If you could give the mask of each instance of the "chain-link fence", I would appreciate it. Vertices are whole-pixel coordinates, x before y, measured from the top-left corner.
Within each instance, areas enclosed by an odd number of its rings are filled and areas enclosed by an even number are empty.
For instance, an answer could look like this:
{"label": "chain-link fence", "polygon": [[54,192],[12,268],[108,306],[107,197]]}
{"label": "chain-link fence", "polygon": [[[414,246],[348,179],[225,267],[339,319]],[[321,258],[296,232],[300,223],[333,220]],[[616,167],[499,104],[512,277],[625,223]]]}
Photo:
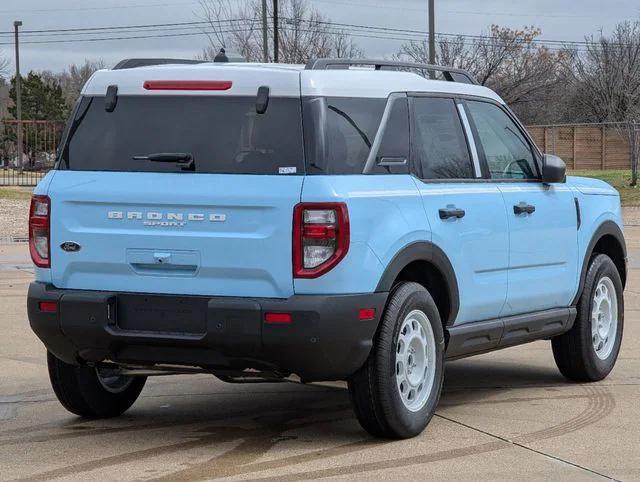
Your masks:
{"label": "chain-link fence", "polygon": [[603,124],[569,124],[530,126],[527,129],[539,147],[543,152],[556,155],[562,158],[570,170],[624,170],[631,169],[631,152],[628,132],[633,131],[633,126],[629,126],[615,123],[605,123]]}
{"label": "chain-link fence", "polygon": [[[14,120],[0,120],[0,186],[35,186],[38,182],[53,166],[55,160],[56,152],[65,122],[32,120],[23,120],[20,124]],[[22,159],[19,159],[17,148],[17,136],[19,125],[22,127],[23,151]]]}

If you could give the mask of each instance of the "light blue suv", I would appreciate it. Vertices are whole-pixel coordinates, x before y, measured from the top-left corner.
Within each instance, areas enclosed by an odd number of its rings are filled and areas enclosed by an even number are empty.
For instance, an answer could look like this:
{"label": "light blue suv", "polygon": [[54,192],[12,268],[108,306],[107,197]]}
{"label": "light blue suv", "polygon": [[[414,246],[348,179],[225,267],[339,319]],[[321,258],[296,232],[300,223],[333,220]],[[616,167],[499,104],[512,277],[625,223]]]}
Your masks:
{"label": "light blue suv", "polygon": [[346,379],[357,417],[366,431],[380,437],[403,438],[421,433],[434,413],[441,393],[444,361],[547,338],[560,371],[571,380],[602,380],[614,367],[622,338],[626,254],[618,193],[603,181],[565,176],[565,165],[558,157],[542,154],[503,101],[464,72],[442,67],[359,60],[316,60],[306,66],[228,63],[155,65],[148,59],[128,61],[116,69],[99,71],[87,82],[66,129],[56,166],[35,189],[30,216],[30,248],[37,275],[27,294],[30,325],[48,349],[49,373],[57,397],[69,411],[89,418],[121,415],[135,402],[149,374],[206,372],[231,382],[295,380],[305,383]]}

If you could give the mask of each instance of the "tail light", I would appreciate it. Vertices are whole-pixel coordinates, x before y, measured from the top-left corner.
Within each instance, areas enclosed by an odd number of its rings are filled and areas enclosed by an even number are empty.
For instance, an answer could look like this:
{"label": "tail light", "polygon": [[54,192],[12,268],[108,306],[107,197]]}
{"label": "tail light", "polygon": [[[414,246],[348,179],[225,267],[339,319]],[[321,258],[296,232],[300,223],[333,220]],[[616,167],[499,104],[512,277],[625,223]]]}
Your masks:
{"label": "tail light", "polygon": [[31,200],[29,220],[29,247],[32,260],[35,265],[42,268],[50,268],[50,214],[51,204],[48,196],[34,195]]}
{"label": "tail light", "polygon": [[58,309],[58,303],[54,301],[52,302],[40,301],[38,305],[40,311],[46,313],[56,313]]}
{"label": "tail light", "polygon": [[181,90],[190,91],[194,90],[207,91],[220,91],[229,90],[232,86],[232,81],[199,80],[148,80],[143,83],[143,88],[146,90]]}
{"label": "tail light", "polygon": [[293,234],[293,269],[295,278],[316,278],[329,271],[346,256],[349,246],[349,222],[347,206],[343,203],[300,203],[294,207]]}
{"label": "tail light", "polygon": [[290,313],[274,312],[265,313],[264,321],[269,324],[288,324],[292,323],[292,316]]}

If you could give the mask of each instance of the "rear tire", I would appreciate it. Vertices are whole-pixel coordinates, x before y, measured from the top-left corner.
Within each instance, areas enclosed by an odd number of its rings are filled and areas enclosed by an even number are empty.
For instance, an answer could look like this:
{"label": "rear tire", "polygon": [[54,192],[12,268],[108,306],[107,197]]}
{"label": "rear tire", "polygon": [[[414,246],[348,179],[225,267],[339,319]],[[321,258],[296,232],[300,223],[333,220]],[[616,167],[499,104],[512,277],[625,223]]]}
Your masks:
{"label": "rear tire", "polygon": [[348,384],[353,407],[361,426],[373,436],[388,438],[410,438],[421,433],[434,415],[441,393],[444,374],[444,342],[443,329],[437,308],[431,296],[423,286],[413,282],[402,282],[392,290],[370,355],[364,366],[349,379]]}
{"label": "rear tire", "polygon": [[71,413],[87,418],[108,418],[118,416],[125,412],[137,399],[146,381],[146,377],[128,377],[87,366],[76,366],[67,364],[48,352],[47,357],[49,375],[52,387],[60,403]]}
{"label": "rear tire", "polygon": [[582,293],[577,305],[577,316],[571,331],[552,339],[552,347],[555,360],[560,372],[568,379],[581,382],[589,382],[601,380],[609,374],[615,365],[621,345],[624,321],[624,311],[623,288],[619,272],[611,259],[602,253],[591,257]]}

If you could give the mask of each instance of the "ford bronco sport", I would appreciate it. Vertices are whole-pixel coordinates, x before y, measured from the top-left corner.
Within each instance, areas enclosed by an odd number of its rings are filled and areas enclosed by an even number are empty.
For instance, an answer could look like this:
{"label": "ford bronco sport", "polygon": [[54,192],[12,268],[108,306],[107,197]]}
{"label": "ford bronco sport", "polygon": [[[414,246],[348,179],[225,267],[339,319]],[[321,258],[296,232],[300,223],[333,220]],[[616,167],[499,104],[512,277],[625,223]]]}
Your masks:
{"label": "ford bronco sport", "polygon": [[207,372],[227,381],[293,380],[305,383],[346,379],[357,418],[366,431],[380,437],[403,438],[420,434],[433,416],[442,390],[444,361],[542,339],[549,340],[561,374],[572,380],[597,381],[611,372],[621,345],[626,258],[618,192],[602,181],[567,176],[561,159],[541,153],[512,112],[494,92],[476,84],[467,73],[444,67],[359,60],[315,60],[306,66],[228,63],[148,65],[144,66],[127,65],[95,73],[86,85],[66,128],[56,166],[36,187],[30,211],[30,251],[37,270],[28,294],[29,324],[47,348],[50,379],[58,399],[70,411],[86,418],[119,416],[135,402],[149,374]]}

